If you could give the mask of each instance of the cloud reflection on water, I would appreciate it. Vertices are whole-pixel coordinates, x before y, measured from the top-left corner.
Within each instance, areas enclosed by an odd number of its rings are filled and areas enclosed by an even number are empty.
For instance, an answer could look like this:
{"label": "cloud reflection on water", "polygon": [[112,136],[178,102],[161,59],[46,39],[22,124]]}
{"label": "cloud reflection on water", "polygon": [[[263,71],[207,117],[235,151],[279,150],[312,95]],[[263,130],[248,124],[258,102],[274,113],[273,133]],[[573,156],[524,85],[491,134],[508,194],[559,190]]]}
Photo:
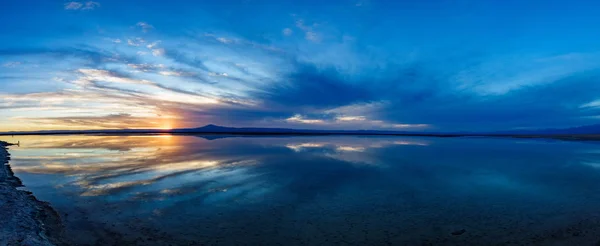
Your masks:
{"label": "cloud reflection on water", "polygon": [[[313,151],[309,154],[353,164],[375,164],[373,157],[359,154],[377,148],[397,144],[397,140],[385,140],[372,141],[368,138],[332,138],[325,141],[313,138],[278,138],[246,139],[249,141],[235,141],[231,139],[212,141],[197,137],[162,135],[151,135],[147,136],[71,136],[41,137],[22,137],[23,149],[16,150],[23,153],[14,158],[14,171],[35,174],[57,174],[75,178],[65,185],[75,186],[81,196],[111,195],[141,189],[145,192],[174,195],[179,192],[162,192],[165,190],[180,191],[179,185],[190,185],[177,179],[184,177],[190,179],[202,179],[201,176],[213,176],[206,179],[217,179],[234,169],[238,169],[236,175],[251,175],[243,173],[244,167],[259,164],[263,164],[271,159],[281,158],[280,154],[290,152],[300,152]],[[422,140],[403,140],[401,144],[426,145]],[[156,190],[147,188],[161,182],[174,187],[166,187],[157,184]],[[273,153],[272,148],[279,149]],[[239,183],[230,186],[241,186]]]}
{"label": "cloud reflection on water", "polygon": [[[198,233],[204,233],[213,238],[230,234],[241,235],[239,240],[251,240],[254,233],[295,232],[299,228],[312,228],[314,224],[332,223],[324,231],[345,230],[349,220],[373,233],[381,232],[380,228],[391,228],[401,235],[426,235],[432,227],[443,227],[456,222],[458,217],[473,228],[494,227],[486,231],[501,237],[508,227],[523,228],[514,225],[524,213],[541,222],[567,213],[575,217],[597,210],[600,174],[596,166],[600,157],[597,144],[555,141],[478,138],[421,138],[324,136],[316,137],[251,137],[217,138],[213,136],[150,136],[44,136],[18,137],[23,146],[13,148],[13,170],[36,195],[62,211],[86,211],[83,215],[69,217],[69,225],[77,234],[78,223],[98,225],[104,221],[124,221],[134,229],[119,228],[118,232],[125,235],[152,226],[180,238],[198,238]],[[364,231],[354,231],[351,236]]]}

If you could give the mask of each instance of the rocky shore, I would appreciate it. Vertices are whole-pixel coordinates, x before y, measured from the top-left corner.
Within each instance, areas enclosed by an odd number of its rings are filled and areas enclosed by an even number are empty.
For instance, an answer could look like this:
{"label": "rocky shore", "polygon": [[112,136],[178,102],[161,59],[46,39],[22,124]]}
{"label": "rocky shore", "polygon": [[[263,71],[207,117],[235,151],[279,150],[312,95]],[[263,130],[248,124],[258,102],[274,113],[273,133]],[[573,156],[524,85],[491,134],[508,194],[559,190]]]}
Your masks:
{"label": "rocky shore", "polygon": [[62,237],[63,227],[59,215],[45,202],[37,200],[31,192],[17,189],[22,186],[21,179],[15,177],[8,163],[11,157],[6,148],[12,144],[0,141],[0,229],[0,245],[63,245]]}

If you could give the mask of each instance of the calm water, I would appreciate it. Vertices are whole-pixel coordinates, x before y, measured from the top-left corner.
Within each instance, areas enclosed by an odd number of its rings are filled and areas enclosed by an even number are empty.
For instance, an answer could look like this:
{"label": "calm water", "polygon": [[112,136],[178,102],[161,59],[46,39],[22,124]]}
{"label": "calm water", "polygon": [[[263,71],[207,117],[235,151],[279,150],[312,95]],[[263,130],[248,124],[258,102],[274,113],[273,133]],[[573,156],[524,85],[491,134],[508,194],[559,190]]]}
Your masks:
{"label": "calm water", "polygon": [[246,245],[343,244],[408,244],[539,243],[548,244],[572,237],[588,237],[598,223],[600,200],[600,144],[565,141],[469,138],[332,137],[242,137],[214,139],[210,137],[161,135],[157,136],[53,136],[1,137],[0,140],[20,141],[22,146],[11,148],[13,169],[38,199],[50,202],[63,218],[68,236],[77,244],[242,244]]}

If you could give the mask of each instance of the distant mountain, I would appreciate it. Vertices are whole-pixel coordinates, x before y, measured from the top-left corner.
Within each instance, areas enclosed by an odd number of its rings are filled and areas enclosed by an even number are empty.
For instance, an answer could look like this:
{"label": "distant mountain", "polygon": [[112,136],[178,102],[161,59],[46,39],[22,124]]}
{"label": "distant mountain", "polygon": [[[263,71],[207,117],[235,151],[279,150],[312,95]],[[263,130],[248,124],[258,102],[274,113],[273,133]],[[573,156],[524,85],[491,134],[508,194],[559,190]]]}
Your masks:
{"label": "distant mountain", "polygon": [[[300,129],[276,128],[244,128],[226,127],[210,124],[205,126],[197,128],[177,129],[172,130],[172,132],[177,133],[252,133],[275,134],[425,134],[420,132],[400,131],[371,130],[322,130]],[[426,133],[429,134],[436,134],[434,133]]]}
{"label": "distant mountain", "polygon": [[267,133],[282,133],[305,132],[320,132],[320,130],[309,130],[297,129],[275,128],[243,128],[227,127],[219,126],[212,124],[210,124],[205,126],[196,128],[180,129],[175,129],[172,131],[179,132],[196,132],[219,133],[242,133],[246,132]]}

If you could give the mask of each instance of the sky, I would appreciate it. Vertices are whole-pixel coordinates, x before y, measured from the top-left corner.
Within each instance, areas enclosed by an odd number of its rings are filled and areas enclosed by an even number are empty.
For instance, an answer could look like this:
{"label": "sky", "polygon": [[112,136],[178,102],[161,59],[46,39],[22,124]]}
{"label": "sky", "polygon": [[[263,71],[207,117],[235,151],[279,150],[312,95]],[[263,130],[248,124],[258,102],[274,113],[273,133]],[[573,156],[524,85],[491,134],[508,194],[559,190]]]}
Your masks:
{"label": "sky", "polygon": [[211,124],[239,127],[280,127],[314,129],[376,129],[422,131],[474,131],[566,127],[600,123],[600,28],[599,1],[507,0],[423,0],[401,1],[350,0],[330,1],[249,0],[195,1],[145,1],[105,0],[83,1],[35,0],[2,0],[0,7],[0,131],[52,130],[57,129],[173,128],[196,127]]}

